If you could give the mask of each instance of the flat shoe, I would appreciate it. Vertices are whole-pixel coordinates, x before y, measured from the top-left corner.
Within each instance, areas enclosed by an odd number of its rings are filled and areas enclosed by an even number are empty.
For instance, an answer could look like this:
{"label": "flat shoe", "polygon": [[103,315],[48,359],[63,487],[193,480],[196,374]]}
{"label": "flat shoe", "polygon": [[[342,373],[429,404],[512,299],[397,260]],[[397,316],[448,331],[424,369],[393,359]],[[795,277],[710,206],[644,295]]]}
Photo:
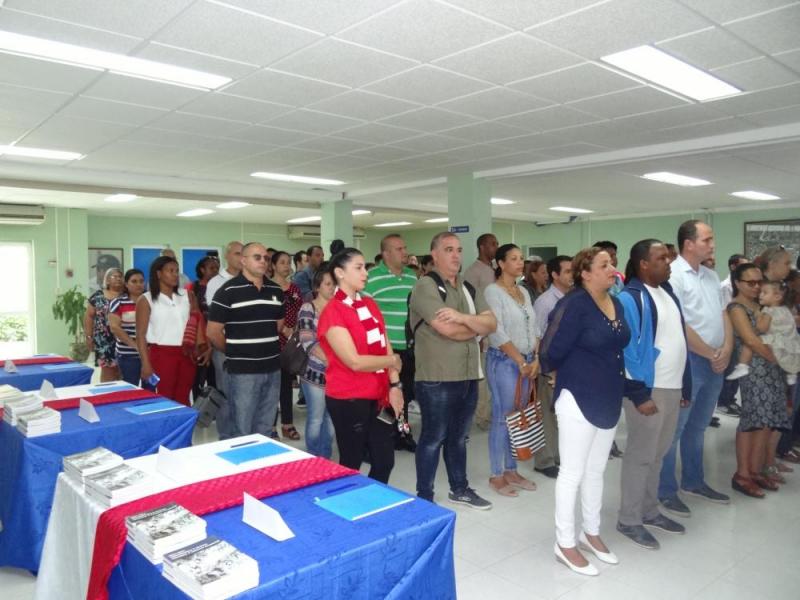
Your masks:
{"label": "flat shoe", "polygon": [[742,477],[737,474],[732,478],[731,485],[734,490],[752,498],[763,499],[765,496],[764,492],[760,489],[753,480]]}
{"label": "flat shoe", "polygon": [[499,494],[503,496],[510,497],[518,497],[518,492],[512,486],[508,484],[500,485],[494,483],[490,480],[489,484],[492,489]]}
{"label": "flat shoe", "polygon": [[575,573],[588,576],[595,576],[599,575],[599,570],[589,562],[586,566],[582,567],[575,565],[566,558],[557,542],[554,546],[555,559],[566,566]]}
{"label": "flat shoe", "polygon": [[534,491],[538,488],[535,483],[520,476],[519,480],[513,480],[506,477],[505,479],[507,483],[517,489],[528,491]]}
{"label": "flat shoe", "polygon": [[790,473],[794,472],[794,469],[783,463],[777,460],[776,464],[777,470],[782,473]]}
{"label": "flat shoe", "polygon": [[580,533],[579,540],[579,547],[594,554],[597,558],[606,563],[614,565],[619,564],[619,559],[612,551],[604,552],[596,549],[589,541],[584,531]]}

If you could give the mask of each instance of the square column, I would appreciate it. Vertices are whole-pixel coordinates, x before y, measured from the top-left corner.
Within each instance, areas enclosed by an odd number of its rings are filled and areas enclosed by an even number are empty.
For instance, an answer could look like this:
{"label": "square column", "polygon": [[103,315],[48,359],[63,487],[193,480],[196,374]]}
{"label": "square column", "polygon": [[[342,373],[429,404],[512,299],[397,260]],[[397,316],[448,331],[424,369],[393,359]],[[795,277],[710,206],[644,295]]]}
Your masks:
{"label": "square column", "polygon": [[334,202],[323,203],[321,207],[321,245],[325,254],[326,259],[330,259],[329,252],[330,243],[335,239],[340,239],[344,241],[346,247],[351,247],[353,244],[353,233],[352,200],[342,200]]}
{"label": "square column", "polygon": [[463,268],[465,269],[477,259],[478,254],[476,245],[477,239],[481,234],[492,232],[491,198],[491,185],[486,179],[475,179],[472,173],[447,176],[448,196],[448,213],[450,230],[457,234],[462,241],[463,251]]}

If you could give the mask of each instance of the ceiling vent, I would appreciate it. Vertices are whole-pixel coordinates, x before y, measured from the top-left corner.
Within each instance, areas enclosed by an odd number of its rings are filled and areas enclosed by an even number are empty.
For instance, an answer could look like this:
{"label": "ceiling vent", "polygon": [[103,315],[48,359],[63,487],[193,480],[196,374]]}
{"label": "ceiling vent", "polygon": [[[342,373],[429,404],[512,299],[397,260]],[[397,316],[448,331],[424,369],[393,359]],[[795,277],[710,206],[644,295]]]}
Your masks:
{"label": "ceiling vent", "polygon": [[[287,237],[291,240],[297,240],[312,239],[319,240],[321,236],[321,230],[319,226],[309,225],[301,225],[297,226],[289,226],[287,229]],[[358,228],[353,228],[353,239],[362,240],[366,238],[366,233],[364,229]]]}

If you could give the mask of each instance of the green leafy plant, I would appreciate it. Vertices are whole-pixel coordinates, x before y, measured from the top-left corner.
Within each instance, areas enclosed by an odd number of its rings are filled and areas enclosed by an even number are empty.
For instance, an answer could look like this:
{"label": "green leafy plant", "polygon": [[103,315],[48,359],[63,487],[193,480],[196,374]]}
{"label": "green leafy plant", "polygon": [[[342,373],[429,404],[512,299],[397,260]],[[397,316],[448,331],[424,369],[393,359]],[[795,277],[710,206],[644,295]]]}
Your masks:
{"label": "green leafy plant", "polygon": [[0,342],[19,342],[26,341],[28,336],[27,323],[27,317],[18,315],[8,315],[4,317],[0,317]]}
{"label": "green leafy plant", "polygon": [[86,310],[87,297],[79,289],[77,285],[61,294],[57,295],[52,310],[54,318],[67,324],[68,333],[74,338],[71,347],[71,357],[78,362],[82,362],[86,360],[89,354],[89,349],[82,336],[83,317]]}

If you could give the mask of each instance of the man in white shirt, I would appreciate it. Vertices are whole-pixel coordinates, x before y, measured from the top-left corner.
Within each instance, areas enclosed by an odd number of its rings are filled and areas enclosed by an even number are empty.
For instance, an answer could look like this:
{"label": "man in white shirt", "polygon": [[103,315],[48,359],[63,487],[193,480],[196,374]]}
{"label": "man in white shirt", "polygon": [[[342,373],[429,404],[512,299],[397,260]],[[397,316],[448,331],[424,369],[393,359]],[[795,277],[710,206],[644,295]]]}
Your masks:
{"label": "man in white shirt", "polygon": [[685,320],[692,380],[692,396],[690,405],[681,409],[673,443],[663,460],[658,495],[662,506],[675,515],[689,517],[691,512],[678,496],[678,482],[676,478],[676,454],[679,441],[681,453],[681,490],[686,494],[721,504],[729,504],[729,496],[713,490],[705,481],[703,464],[704,435],[713,414],[723,381],[723,373],[729,362],[733,344],[732,327],[723,303],[719,279],[715,272],[701,264],[714,254],[714,236],[711,226],[697,220],[683,222],[678,231],[678,246],[681,254],[671,265],[670,285],[681,304]]}

